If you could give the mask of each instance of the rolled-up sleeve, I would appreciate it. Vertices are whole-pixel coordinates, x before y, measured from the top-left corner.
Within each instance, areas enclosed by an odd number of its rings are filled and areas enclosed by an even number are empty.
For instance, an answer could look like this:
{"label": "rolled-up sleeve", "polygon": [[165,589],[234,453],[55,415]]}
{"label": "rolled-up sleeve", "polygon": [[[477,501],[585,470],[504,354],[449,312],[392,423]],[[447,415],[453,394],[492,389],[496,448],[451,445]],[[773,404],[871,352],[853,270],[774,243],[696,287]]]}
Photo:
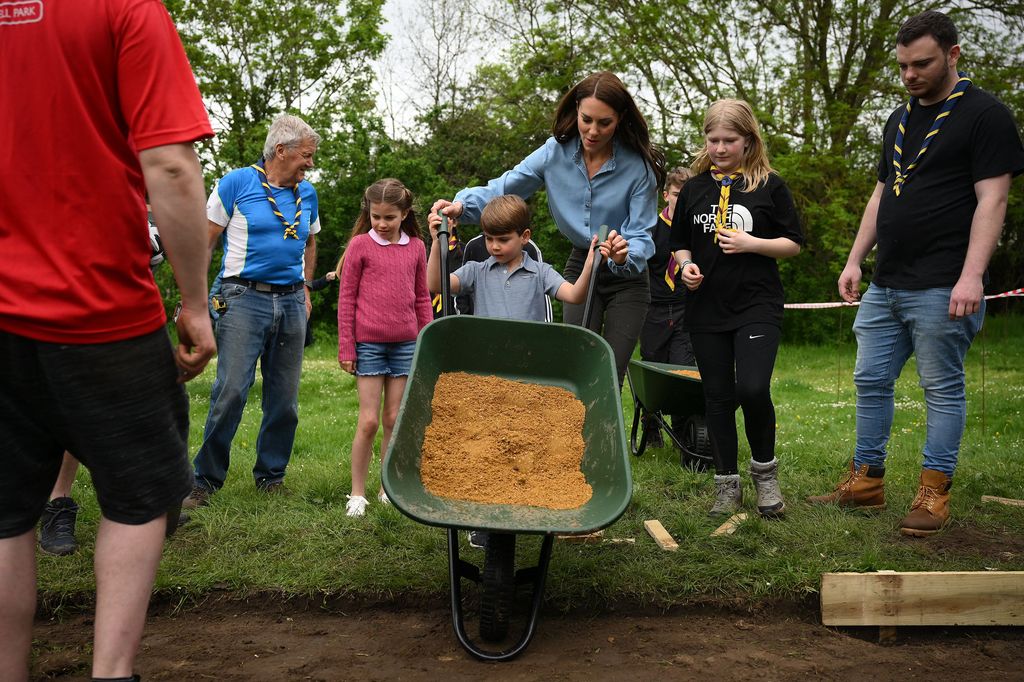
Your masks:
{"label": "rolled-up sleeve", "polygon": [[618,230],[621,236],[628,241],[629,249],[626,262],[621,266],[609,261],[608,266],[612,272],[622,275],[638,275],[646,270],[647,262],[654,254],[655,248],[651,231],[657,220],[657,201],[656,188],[653,173],[645,166],[646,173],[635,185],[630,195],[628,214]]}

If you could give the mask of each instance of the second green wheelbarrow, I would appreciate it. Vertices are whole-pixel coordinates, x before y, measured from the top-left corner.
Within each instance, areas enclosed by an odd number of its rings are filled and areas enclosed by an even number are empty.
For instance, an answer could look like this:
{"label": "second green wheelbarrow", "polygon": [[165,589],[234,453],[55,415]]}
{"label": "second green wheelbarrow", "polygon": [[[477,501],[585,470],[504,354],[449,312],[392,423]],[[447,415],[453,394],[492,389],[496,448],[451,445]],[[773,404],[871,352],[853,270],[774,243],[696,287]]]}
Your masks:
{"label": "second green wheelbarrow", "polygon": [[[681,465],[702,469],[706,468],[713,463],[713,445],[705,421],[705,403],[700,377],[680,374],[680,370],[696,372],[696,366],[682,366],[648,361],[630,360],[627,373],[634,403],[634,413],[630,438],[631,451],[639,457],[645,450],[651,428],[665,429],[681,452]],[[666,421],[665,415],[674,415],[672,425]]]}
{"label": "second green wheelbarrow", "polygon": [[[493,661],[507,660],[524,651],[535,631],[555,534],[586,534],[608,526],[622,515],[631,499],[632,485],[620,398],[611,347],[601,337],[581,327],[468,316],[439,318],[425,327],[419,337],[408,382],[382,474],[383,486],[396,508],[418,522],[447,529],[453,627],[460,644],[477,659]],[[425,430],[431,421],[434,390],[439,374],[456,371],[561,387],[575,395],[585,405],[584,448],[581,470],[594,491],[591,499],[576,509],[559,510],[519,505],[477,503],[437,497],[426,490],[420,475],[421,452]],[[525,629],[516,643],[500,651],[485,650],[468,636],[464,624],[461,591],[462,578],[480,583],[480,638],[497,643],[505,639],[518,585],[533,584],[532,606]],[[489,531],[482,569],[460,558],[458,532],[472,529]],[[515,570],[515,539],[517,534],[543,535],[539,561],[536,566]]]}

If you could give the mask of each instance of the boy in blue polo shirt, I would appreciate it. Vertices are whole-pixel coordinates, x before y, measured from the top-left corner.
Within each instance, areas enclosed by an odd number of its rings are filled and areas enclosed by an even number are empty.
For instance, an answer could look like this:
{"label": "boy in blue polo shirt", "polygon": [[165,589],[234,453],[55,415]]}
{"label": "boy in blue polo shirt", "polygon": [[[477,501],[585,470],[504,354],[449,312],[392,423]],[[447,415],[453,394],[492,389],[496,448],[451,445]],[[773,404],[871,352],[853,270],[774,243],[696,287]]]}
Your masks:
{"label": "boy in blue polo shirt", "polygon": [[[593,237],[590,251],[578,281],[571,285],[548,264],[535,262],[523,248],[531,236],[529,208],[518,195],[502,195],[490,201],[481,213],[480,224],[490,256],[483,262],[468,262],[450,275],[450,294],[470,294],[473,298],[474,314],[478,316],[523,320],[546,321],[546,294],[568,303],[582,304],[586,297],[593,261],[593,247],[598,237]],[[441,218],[433,213],[429,220],[432,243],[427,266],[428,287],[433,294],[441,290],[440,255],[437,233]],[[616,255],[629,251],[625,240],[620,240],[613,246],[606,241],[600,245],[601,254],[608,257],[614,247]]]}

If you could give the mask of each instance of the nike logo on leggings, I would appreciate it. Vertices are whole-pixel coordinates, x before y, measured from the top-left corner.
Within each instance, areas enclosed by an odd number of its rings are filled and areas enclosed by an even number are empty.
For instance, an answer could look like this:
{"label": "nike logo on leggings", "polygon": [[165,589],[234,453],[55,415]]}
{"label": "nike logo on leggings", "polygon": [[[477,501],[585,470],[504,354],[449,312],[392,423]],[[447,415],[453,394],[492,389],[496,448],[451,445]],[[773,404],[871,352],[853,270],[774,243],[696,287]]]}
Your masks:
{"label": "nike logo on leggings", "polygon": [[751,340],[764,337],[766,335],[750,335],[749,338]]}

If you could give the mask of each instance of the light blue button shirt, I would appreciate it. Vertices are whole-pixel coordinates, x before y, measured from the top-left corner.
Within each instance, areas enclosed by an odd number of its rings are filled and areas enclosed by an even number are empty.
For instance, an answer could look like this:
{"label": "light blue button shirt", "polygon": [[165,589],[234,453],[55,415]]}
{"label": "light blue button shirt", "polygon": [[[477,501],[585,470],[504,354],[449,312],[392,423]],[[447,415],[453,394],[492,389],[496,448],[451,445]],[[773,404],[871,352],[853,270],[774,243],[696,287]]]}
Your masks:
{"label": "light blue button shirt", "polygon": [[647,261],[654,253],[654,244],[650,232],[657,220],[657,188],[654,174],[640,154],[613,139],[613,155],[592,178],[588,178],[579,136],[561,144],[552,137],[515,167],[484,186],[462,189],[454,198],[464,206],[460,219],[468,223],[478,223],[481,211],[490,200],[503,194],[515,194],[525,199],[543,186],[546,190],[549,210],[560,231],[578,248],[588,248],[591,238],[604,224],[617,231],[630,244],[626,263],[620,266],[608,260],[609,269],[620,275],[637,275],[645,270]]}

